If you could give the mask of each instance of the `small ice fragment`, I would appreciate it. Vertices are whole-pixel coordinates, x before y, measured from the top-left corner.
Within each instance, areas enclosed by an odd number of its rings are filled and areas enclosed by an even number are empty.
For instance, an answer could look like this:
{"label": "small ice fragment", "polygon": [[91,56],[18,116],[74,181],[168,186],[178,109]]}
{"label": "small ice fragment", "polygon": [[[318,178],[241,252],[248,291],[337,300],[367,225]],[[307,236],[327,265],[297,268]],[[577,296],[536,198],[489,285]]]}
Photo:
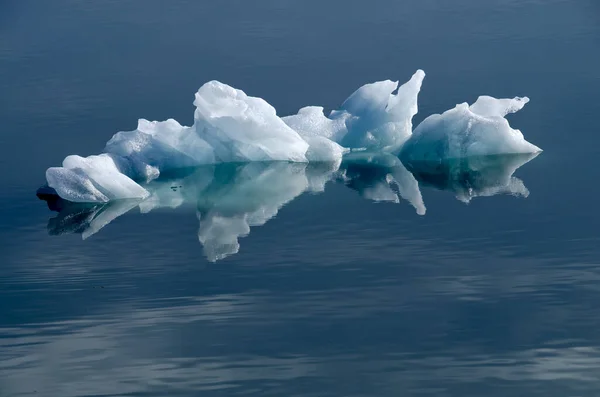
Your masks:
{"label": "small ice fragment", "polygon": [[428,117],[416,128],[412,135],[401,149],[401,156],[404,160],[413,161],[430,161],[502,154],[536,153],[542,151],[538,147],[526,141],[521,131],[511,128],[504,116],[509,113],[518,111],[528,102],[528,98],[500,99],[489,97],[481,97],[470,107],[467,103],[460,104],[442,114],[436,114]]}

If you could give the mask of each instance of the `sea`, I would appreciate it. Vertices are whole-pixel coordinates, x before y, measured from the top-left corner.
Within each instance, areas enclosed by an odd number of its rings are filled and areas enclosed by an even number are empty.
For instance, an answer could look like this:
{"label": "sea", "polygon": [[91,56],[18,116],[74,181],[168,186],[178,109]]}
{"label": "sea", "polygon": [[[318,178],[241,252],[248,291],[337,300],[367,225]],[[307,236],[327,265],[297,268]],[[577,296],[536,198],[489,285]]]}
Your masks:
{"label": "sea", "polygon": [[[596,0],[253,0],[51,0],[0,0],[0,396],[207,396],[364,397],[368,396],[463,397],[584,397],[600,395],[600,215],[594,204],[600,196],[600,3]],[[310,104],[334,110],[360,85],[384,79],[405,82],[419,68],[426,72],[414,124],[485,94],[500,98],[527,96],[532,100],[508,121],[544,152],[533,158],[488,158],[417,170],[388,156],[375,161],[343,163],[338,169],[302,164],[230,164],[175,172],[156,182],[157,200],[103,205],[78,205],[38,195],[48,167],[59,166],[67,154],[96,155],[115,132],[135,129],[139,118],[193,123],[194,93],[205,81],[218,80],[269,102],[282,117]]]}

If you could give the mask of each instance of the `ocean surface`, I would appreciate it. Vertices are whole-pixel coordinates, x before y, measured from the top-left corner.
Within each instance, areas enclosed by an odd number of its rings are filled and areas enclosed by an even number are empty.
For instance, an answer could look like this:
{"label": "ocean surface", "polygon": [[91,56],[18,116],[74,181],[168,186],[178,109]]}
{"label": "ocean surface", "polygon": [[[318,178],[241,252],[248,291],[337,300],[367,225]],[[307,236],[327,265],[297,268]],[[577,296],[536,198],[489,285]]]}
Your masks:
{"label": "ocean surface", "polygon": [[[398,396],[579,397],[600,395],[600,213],[597,209],[600,147],[600,2],[593,0],[428,0],[324,1],[0,0],[0,396]],[[388,185],[390,174],[400,179],[413,174],[400,164],[370,166],[343,163],[344,177],[333,176],[326,167],[278,164],[230,165],[189,170],[162,180],[165,201],[158,204],[123,203],[109,206],[76,206],[36,198],[48,167],[59,165],[67,154],[98,154],[114,132],[135,129],[138,118],[193,123],[193,94],[204,82],[216,79],[268,100],[283,116],[309,104],[334,109],[361,84],[384,79],[407,81],[419,67],[427,73],[414,123],[485,94],[497,97],[529,96],[532,102],[508,120],[544,152],[532,159],[488,159],[457,176],[441,170],[414,174],[426,212]],[[208,186],[210,194],[187,194]]]}

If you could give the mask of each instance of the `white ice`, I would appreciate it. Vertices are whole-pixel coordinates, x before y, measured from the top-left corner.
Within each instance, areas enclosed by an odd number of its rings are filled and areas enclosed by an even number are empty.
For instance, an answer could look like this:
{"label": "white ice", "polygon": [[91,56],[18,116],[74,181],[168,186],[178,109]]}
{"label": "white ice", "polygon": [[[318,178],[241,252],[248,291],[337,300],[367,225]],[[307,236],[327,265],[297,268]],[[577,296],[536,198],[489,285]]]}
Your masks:
{"label": "white ice", "polygon": [[409,81],[398,88],[398,82],[387,80],[365,85],[353,93],[343,104],[340,110],[332,113],[331,117],[335,119],[340,118],[345,120],[347,132],[340,142],[342,146],[352,148],[363,148],[388,152],[396,151],[410,136],[412,132],[412,118],[418,111],[417,100],[425,74],[422,70],[418,70]]}
{"label": "white ice", "polygon": [[511,128],[504,116],[519,111],[530,101],[527,97],[510,99],[497,99],[487,96],[481,96],[471,107],[467,103],[459,104],[454,108],[443,113],[430,116],[417,126],[413,134],[403,146],[401,150],[401,158],[410,161],[426,161],[442,159],[452,159],[491,155],[508,154],[536,153],[542,151],[538,147],[526,141],[521,131]]}
{"label": "white ice", "polygon": [[306,154],[309,144],[302,139],[298,133],[286,125],[276,114],[275,109],[263,99],[248,96],[242,91],[216,81],[212,81],[202,86],[196,94],[194,103],[196,107],[194,128],[197,134],[212,146],[217,162],[287,161],[298,162],[307,162]]}
{"label": "white ice", "polygon": [[329,139],[338,143],[344,137],[347,132],[345,122],[345,118],[341,117],[333,119],[329,118],[324,115],[324,108],[317,106],[309,106],[300,109],[296,115],[287,116],[282,118],[285,123],[304,137],[309,136],[321,136]]}
{"label": "white ice", "polygon": [[340,161],[344,153],[349,151],[337,143],[346,133],[345,119],[341,118],[335,120],[325,117],[322,107],[311,106],[300,109],[298,114],[281,118],[285,123],[302,137],[309,145],[306,156],[309,161],[327,161],[336,162]]}
{"label": "white ice", "polygon": [[518,111],[527,103],[528,98],[500,99],[481,97],[471,106],[461,104],[443,114],[427,117],[412,134],[412,119],[418,110],[417,101],[425,73],[420,69],[402,86],[396,81],[385,80],[362,86],[327,117],[322,107],[312,106],[302,108],[295,116],[279,117],[274,107],[261,98],[249,96],[242,91],[216,81],[205,83],[196,94],[193,126],[184,126],[172,118],[162,122],[139,119],[136,130],[119,132],[107,142],[104,154],[86,157],[68,156],[61,167],[49,168],[46,173],[47,183],[64,199],[76,202],[105,202],[118,199],[145,199],[149,193],[140,185],[150,182],[169,170],[211,164],[280,161],[297,163],[312,162],[331,162],[338,165],[349,151],[363,150],[382,153],[399,153],[410,160],[463,157],[492,154],[536,152],[540,149],[524,140],[520,131],[511,129],[504,116],[508,113]]}
{"label": "white ice", "polygon": [[417,100],[425,74],[422,70],[418,70],[408,82],[398,87],[398,81],[386,80],[364,85],[357,90],[336,110],[326,117],[322,107],[312,106],[302,108],[296,115],[284,117],[283,121],[304,137],[311,136],[321,136],[339,143],[345,148],[375,150],[390,152],[398,149],[406,139],[410,137],[412,130],[412,118],[418,111]]}
{"label": "white ice", "polygon": [[103,154],[96,156],[89,156],[85,158],[75,155],[68,156],[64,159],[62,167],[51,167],[46,172],[47,184],[56,190],[63,199],[74,202],[107,202],[113,200],[125,198],[137,198],[144,199],[150,195],[146,190],[126,175],[130,173],[127,169],[128,164],[121,158],[107,154]]}
{"label": "white ice", "polygon": [[135,179],[149,181],[159,176],[160,172],[165,170],[196,166],[204,164],[216,163],[213,149],[207,142],[198,135],[193,127],[184,127],[175,120],[171,119],[161,122],[140,119],[136,130],[116,133],[106,144],[105,151],[109,153],[129,159],[132,165],[132,175]]}

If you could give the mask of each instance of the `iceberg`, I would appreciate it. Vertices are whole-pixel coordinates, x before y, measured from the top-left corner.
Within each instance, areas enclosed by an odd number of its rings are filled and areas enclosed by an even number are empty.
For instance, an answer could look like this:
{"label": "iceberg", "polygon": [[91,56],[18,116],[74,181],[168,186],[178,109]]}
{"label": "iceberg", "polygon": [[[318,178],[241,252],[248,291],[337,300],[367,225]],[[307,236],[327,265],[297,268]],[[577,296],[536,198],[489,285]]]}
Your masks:
{"label": "iceberg", "polygon": [[122,157],[105,154],[85,158],[75,155],[68,156],[64,159],[62,167],[51,167],[46,172],[46,178],[49,186],[55,189],[63,199],[75,202],[106,202],[117,199],[126,198],[146,198],[149,194],[146,190],[127,176],[129,166]]}
{"label": "iceberg", "polygon": [[[528,102],[528,98],[500,99],[482,96],[473,105],[461,104],[443,114],[427,117],[412,133],[412,119],[418,111],[418,96],[426,73],[418,69],[407,83],[400,85],[398,81],[386,80],[364,85],[349,96],[338,109],[326,116],[323,106],[302,107],[297,114],[284,117],[278,116],[274,107],[261,98],[250,96],[240,90],[216,81],[207,82],[195,93],[194,125],[185,127],[175,120],[151,121],[140,119],[135,130],[118,132],[108,141],[102,154],[84,157],[74,155],[66,157],[61,167],[51,167],[46,172],[46,183],[63,199],[74,202],[104,203],[120,199],[145,200],[151,195],[144,186],[169,171],[225,163],[277,162],[306,163],[327,162],[339,165],[345,156],[361,151],[374,158],[379,155],[399,154],[402,161],[422,161],[513,153],[534,153],[540,151],[538,147],[526,141],[520,131],[512,129],[505,118],[506,114],[518,111]],[[407,196],[420,214],[425,212],[417,196],[402,191],[398,187],[413,185],[413,181],[406,177],[398,158],[388,185],[397,185],[401,197]],[[398,196],[382,184],[363,192],[375,198],[386,197],[391,200]],[[150,208],[156,204],[152,199],[143,206]]]}
{"label": "iceberg", "polygon": [[398,82],[393,82],[388,80],[365,85],[352,94],[343,104],[339,111],[332,112],[331,117],[335,119],[344,119],[347,131],[339,143],[343,146],[353,148],[364,148],[368,150],[378,150],[386,152],[393,152],[398,150],[411,135],[412,131],[412,117],[418,113],[417,100],[425,74],[422,70],[418,70],[408,82],[398,88]]}
{"label": "iceberg", "polygon": [[481,96],[475,103],[470,106],[466,103],[459,104],[454,108],[443,113],[430,116],[420,123],[401,149],[400,155],[403,160],[414,161],[434,161],[446,159],[457,159],[475,156],[483,156],[507,154],[524,154],[541,152],[540,148],[526,141],[521,131],[511,128],[505,116],[510,113],[514,113],[522,109],[529,101],[528,97],[509,99],[498,99],[487,96]]}
{"label": "iceberg", "polygon": [[145,199],[150,194],[138,183],[148,183],[166,171],[209,164],[281,161],[300,163],[313,162],[340,162],[343,155],[347,150],[326,136],[308,133],[300,128],[298,133],[277,116],[275,109],[263,99],[249,96],[242,91],[212,80],[202,86],[196,94],[194,103],[196,107],[193,126],[184,126],[172,119],[160,122],[140,119],[136,130],[119,132],[108,141],[103,154],[88,157],[68,156],[61,167],[50,167],[46,173],[47,184],[63,199],[75,202],[103,203],[118,199]]}
{"label": "iceberg", "polygon": [[399,82],[387,80],[364,85],[357,90],[347,98],[338,110],[332,111],[329,117],[325,117],[323,107],[311,106],[303,108],[296,115],[284,117],[283,121],[304,137],[321,136],[337,142],[344,148],[374,150],[389,152],[397,150],[412,133],[412,118],[418,111],[417,99],[426,73],[419,69],[408,82],[398,87]]}

